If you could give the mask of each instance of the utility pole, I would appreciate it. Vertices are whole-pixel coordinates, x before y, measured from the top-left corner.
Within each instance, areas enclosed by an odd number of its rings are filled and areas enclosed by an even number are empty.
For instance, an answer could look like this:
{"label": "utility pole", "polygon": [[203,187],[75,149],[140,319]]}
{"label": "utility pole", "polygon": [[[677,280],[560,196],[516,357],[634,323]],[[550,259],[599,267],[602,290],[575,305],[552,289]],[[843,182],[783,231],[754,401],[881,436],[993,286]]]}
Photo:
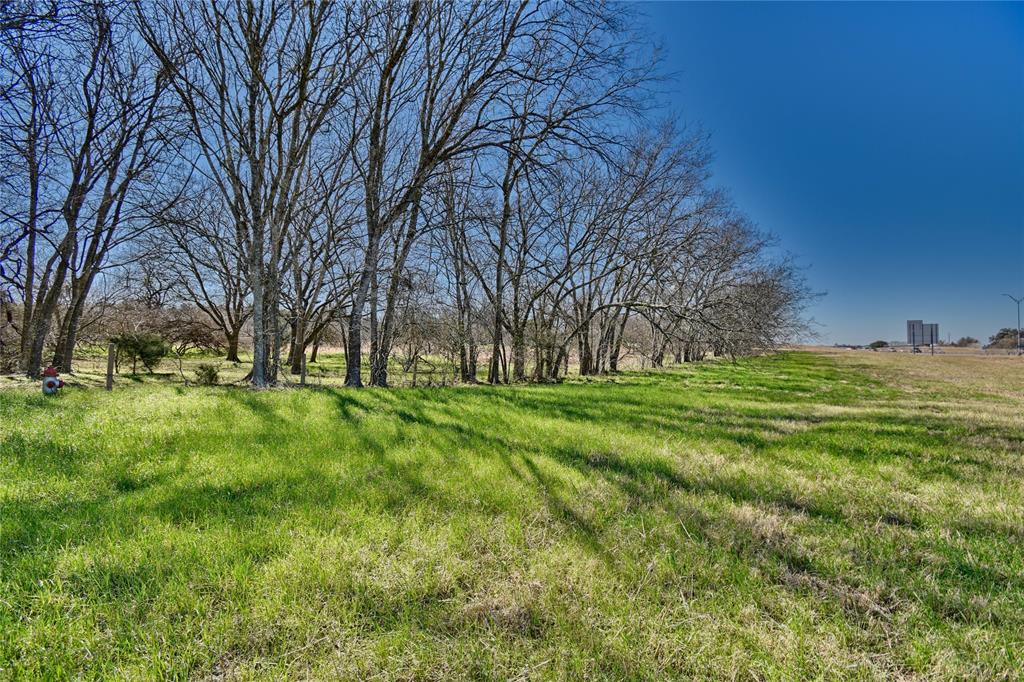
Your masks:
{"label": "utility pole", "polygon": [[1019,357],[1022,353],[1021,320],[1021,304],[1024,299],[1024,297],[1015,297],[1009,294],[1002,294],[1015,302],[1017,307],[1017,354]]}

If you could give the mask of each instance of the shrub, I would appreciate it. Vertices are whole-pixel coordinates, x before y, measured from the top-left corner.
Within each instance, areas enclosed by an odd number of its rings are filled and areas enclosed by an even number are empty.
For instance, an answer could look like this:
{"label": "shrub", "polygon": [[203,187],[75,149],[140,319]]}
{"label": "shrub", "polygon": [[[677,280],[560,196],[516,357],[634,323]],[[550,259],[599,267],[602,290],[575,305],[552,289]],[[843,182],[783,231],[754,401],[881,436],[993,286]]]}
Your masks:
{"label": "shrub", "polygon": [[203,363],[198,365],[194,371],[197,379],[197,383],[201,385],[208,386],[216,385],[219,380],[219,366],[207,363]]}
{"label": "shrub", "polygon": [[1012,349],[1017,347],[1017,330],[1013,328],[1003,328],[989,338],[989,343],[985,348],[994,349]]}
{"label": "shrub", "polygon": [[148,372],[152,373],[153,370],[169,352],[169,346],[160,335],[149,333],[125,333],[113,338],[119,357],[121,353],[132,361],[132,374],[137,373],[137,362],[141,361]]}
{"label": "shrub", "polygon": [[881,348],[888,347],[889,344],[885,341],[881,340],[877,340],[871,343],[870,343],[868,347],[873,349],[877,349]]}

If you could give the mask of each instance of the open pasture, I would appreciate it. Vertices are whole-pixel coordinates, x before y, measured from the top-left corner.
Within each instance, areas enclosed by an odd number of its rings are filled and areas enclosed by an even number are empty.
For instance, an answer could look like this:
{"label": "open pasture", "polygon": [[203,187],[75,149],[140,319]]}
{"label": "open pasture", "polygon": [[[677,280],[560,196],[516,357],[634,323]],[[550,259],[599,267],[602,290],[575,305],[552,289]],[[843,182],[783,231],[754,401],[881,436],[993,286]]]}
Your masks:
{"label": "open pasture", "polygon": [[1024,665],[1024,363],[1012,358],[931,357],[838,351],[803,352],[548,385],[354,391],[329,387],[261,391],[124,382],[113,392],[73,387],[49,401],[26,387],[0,390],[0,678],[9,679],[338,679],[1015,679]]}

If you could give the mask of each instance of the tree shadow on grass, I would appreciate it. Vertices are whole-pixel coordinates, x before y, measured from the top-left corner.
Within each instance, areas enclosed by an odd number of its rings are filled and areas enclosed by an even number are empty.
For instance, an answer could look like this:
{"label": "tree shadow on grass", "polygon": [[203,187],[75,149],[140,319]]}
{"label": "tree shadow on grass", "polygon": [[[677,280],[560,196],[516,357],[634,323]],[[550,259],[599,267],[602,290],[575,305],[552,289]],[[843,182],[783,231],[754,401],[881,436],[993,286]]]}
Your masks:
{"label": "tree shadow on grass", "polygon": [[[491,396],[481,392],[482,403],[467,405],[460,401],[431,404],[428,396],[402,400],[395,409],[378,403],[378,414],[392,414],[404,427],[428,429],[441,446],[470,449],[477,454],[498,454],[511,475],[534,486],[555,520],[611,565],[616,562],[604,543],[607,521],[593,519],[575,504],[578,493],[567,494],[558,474],[539,464],[542,458],[613,486],[633,501],[659,511],[668,510],[672,490],[698,497],[712,495],[737,508],[749,506],[770,511],[795,514],[829,524],[842,525],[851,533],[866,524],[885,523],[913,532],[922,531],[922,523],[911,510],[880,512],[876,520],[869,509],[852,508],[842,495],[827,499],[796,493],[782,482],[727,474],[684,475],[671,464],[671,457],[627,457],[611,451],[588,451],[555,438],[538,446],[513,436],[494,435],[511,432],[509,421],[490,418],[487,428],[473,426],[482,411],[492,411]],[[792,409],[780,418],[707,407],[692,411],[687,405],[629,404],[636,401],[618,401],[611,390],[599,408],[578,396],[535,395],[539,392],[532,388],[500,394],[505,416],[540,415],[550,420],[593,423],[638,433],[659,429],[682,435],[696,434],[712,449],[731,442],[770,462],[788,449],[824,450],[855,465],[900,462],[920,481],[941,477],[955,482],[980,481],[1006,474],[1002,463],[971,456],[965,442],[965,424],[957,417],[938,415],[910,418],[882,413],[805,417]],[[758,527],[743,528],[743,520],[729,519],[735,531],[748,539],[730,550],[742,561],[754,566],[775,566],[774,574],[783,586],[828,597],[858,618],[878,616],[895,608],[892,603],[879,605],[817,564],[816,559],[793,545],[765,538]],[[962,588],[979,594],[998,584],[1017,590],[1024,589],[1024,584],[1001,571],[953,559],[948,568],[951,591]],[[693,528],[706,542],[719,538],[721,521],[707,520]],[[781,421],[803,422],[798,430],[777,424]],[[950,460],[927,451],[954,452]],[[929,597],[936,613],[941,597]],[[986,534],[993,528],[975,527],[975,533]],[[1016,435],[999,431],[1011,444]],[[768,435],[751,437],[750,430],[758,430]],[[870,446],[871,441],[885,443],[884,448]],[[930,567],[916,569],[924,577]],[[1011,536],[1018,530],[1004,528]]]}
{"label": "tree shadow on grass", "polygon": [[[651,494],[638,487],[635,481],[656,478],[666,485],[695,494],[716,494],[738,503],[768,505],[836,523],[847,521],[862,522],[843,509],[843,499],[818,500],[795,494],[779,485],[758,485],[746,477],[717,475],[697,480],[681,477],[666,459],[648,458],[641,463],[607,454],[597,459],[555,439],[544,447],[531,446],[528,439],[517,438],[507,417],[536,414],[555,421],[585,422],[641,434],[657,429],[713,447],[730,446],[747,450],[767,464],[777,460],[817,476],[816,462],[785,457],[786,452],[823,450],[856,465],[900,461],[920,480],[941,477],[956,481],[977,480],[1005,474],[1002,465],[971,455],[963,447],[958,421],[941,415],[912,420],[878,414],[810,418],[801,430],[781,426],[774,420],[714,407],[689,408],[687,404],[661,404],[619,400],[613,389],[602,400],[584,400],[593,396],[560,396],[531,387],[497,393],[505,418],[495,417],[491,391],[473,391],[473,400],[434,401],[435,394],[404,392],[385,400],[332,393],[342,415],[352,415],[353,405],[383,417],[393,416],[402,429],[419,429],[418,438],[428,433],[431,443],[442,449],[500,454],[509,471],[520,477],[520,456],[546,457],[577,470],[613,477],[637,499]],[[918,521],[893,512],[889,516],[908,526]],[[945,452],[956,448],[955,458],[931,456],[928,451]],[[803,420],[798,411],[784,413],[788,421]],[[886,443],[883,448],[869,446],[872,441]],[[383,454],[387,449],[379,446],[374,449]]]}
{"label": "tree shadow on grass", "polygon": [[[947,478],[956,481],[980,481],[1007,474],[1006,463],[997,464],[975,455],[967,434],[974,433],[987,436],[1011,449],[1024,442],[1024,435],[1011,430],[989,425],[978,428],[959,417],[948,415],[888,415],[881,411],[868,414],[840,414],[828,416],[801,415],[799,411],[787,408],[782,417],[747,412],[742,408],[699,406],[667,396],[665,401],[642,402],[617,396],[612,392],[603,397],[554,395],[536,396],[531,391],[500,396],[510,410],[578,423],[587,423],[639,433],[656,433],[676,436],[695,443],[733,447],[771,458],[782,457],[787,448],[818,450],[854,463],[875,464],[899,461],[913,474],[923,479]],[[814,466],[789,460],[787,464],[803,467]],[[954,451],[955,457],[935,456]]]}
{"label": "tree shadow on grass", "polygon": [[[613,487],[637,509],[677,516],[680,499],[696,506],[676,535],[678,542],[720,543],[725,532],[734,538],[726,548],[740,563],[769,572],[782,585],[846,604],[858,586],[846,584],[790,539],[768,534],[746,517],[715,518],[703,512],[692,498],[714,497],[731,509],[751,506],[767,513],[789,513],[856,532],[867,521],[845,507],[842,496],[828,499],[799,495],[783,482],[720,473],[684,474],[670,454],[621,453],[605,448],[586,449],[563,427],[587,423],[639,437],[655,434],[760,459],[765,464],[784,460],[787,450],[823,450],[852,464],[901,462],[914,477],[942,476],[954,481],[983,479],[1005,473],[1004,466],[978,457],[946,462],[922,455],[928,449],[966,451],[963,422],[937,414],[914,419],[882,414],[825,417],[801,415],[799,402],[789,400],[777,415],[765,416],[744,405],[701,404],[671,387],[652,386],[650,400],[639,400],[616,384],[594,384],[557,387],[476,388],[460,390],[411,389],[392,392],[318,388],[312,395],[325,398],[337,410],[338,429],[359,452],[341,451],[310,461],[294,460],[285,475],[280,468],[223,482],[185,480],[181,468],[152,475],[115,475],[108,490],[92,498],[73,502],[18,503],[15,537],[5,537],[1,557],[16,557],[35,551],[54,553],[71,544],[89,543],[114,528],[124,540],[145,527],[147,515],[180,526],[242,528],[254,534],[287,523],[291,513],[309,515],[356,503],[394,515],[419,506],[456,512],[470,495],[488,496],[456,461],[448,471],[437,464],[457,457],[497,458],[519,486],[542,501],[553,521],[612,568],[622,565],[607,539],[625,521],[614,516],[589,514],[569,474]],[[302,436],[303,424],[258,393],[231,388],[225,392],[233,410],[245,409],[257,417],[244,438],[286,442]],[[1024,590],[1015,577],[952,557],[945,565],[949,587],[979,594],[1000,581],[1004,589]],[[170,459],[192,447],[187,429],[159,443]],[[542,416],[535,433],[519,434],[516,425]],[[211,447],[232,442],[239,434],[227,429]],[[351,466],[341,476],[325,465],[350,461]],[[441,484],[464,476],[459,495]],[[116,578],[127,583],[152,577],[143,573]],[[909,567],[908,571],[925,579],[929,566]],[[882,450],[866,447],[873,438],[888,443]],[[441,455],[417,459],[415,447]],[[1019,435],[997,430],[1012,445]],[[914,517],[908,519],[904,531],[916,532]],[[980,525],[975,531],[980,537],[994,530]],[[942,599],[932,599],[931,608],[939,610]],[[811,474],[815,463],[801,464]]]}

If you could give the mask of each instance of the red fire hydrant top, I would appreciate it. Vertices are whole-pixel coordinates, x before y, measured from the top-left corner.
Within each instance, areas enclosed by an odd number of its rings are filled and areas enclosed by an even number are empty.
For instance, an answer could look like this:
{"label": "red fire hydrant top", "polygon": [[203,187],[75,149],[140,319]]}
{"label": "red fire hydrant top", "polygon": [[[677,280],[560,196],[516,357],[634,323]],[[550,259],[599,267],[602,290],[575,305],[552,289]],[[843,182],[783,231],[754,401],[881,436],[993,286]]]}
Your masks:
{"label": "red fire hydrant top", "polygon": [[42,376],[47,377],[57,377],[58,373],[56,369],[52,366],[48,366],[42,371]]}

